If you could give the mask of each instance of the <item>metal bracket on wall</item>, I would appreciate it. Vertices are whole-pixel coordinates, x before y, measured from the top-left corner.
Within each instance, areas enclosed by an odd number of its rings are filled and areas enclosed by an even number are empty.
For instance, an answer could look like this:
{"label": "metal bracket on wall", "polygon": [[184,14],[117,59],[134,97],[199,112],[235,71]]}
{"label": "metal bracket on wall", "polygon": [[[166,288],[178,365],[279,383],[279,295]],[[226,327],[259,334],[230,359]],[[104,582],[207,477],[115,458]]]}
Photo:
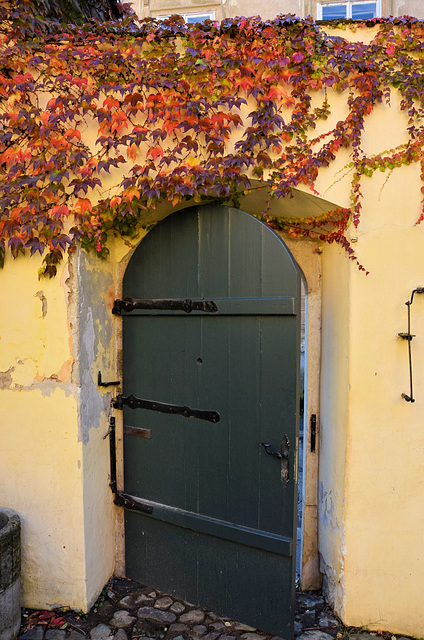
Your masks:
{"label": "metal bracket on wall", "polygon": [[117,386],[120,384],[120,381],[116,381],[104,382],[102,380],[102,376],[100,371],[98,371],[98,380],[97,382],[98,386],[102,387]]}
{"label": "metal bracket on wall", "polygon": [[424,294],[424,287],[418,287],[412,291],[410,300],[406,302],[408,314],[408,328],[406,333],[398,333],[398,336],[404,340],[408,340],[409,367],[410,389],[410,394],[402,393],[401,397],[407,401],[412,403],[415,402],[415,398],[413,396],[413,387],[412,364],[412,354],[411,345],[412,339],[416,336],[413,334],[411,334],[411,315],[410,310],[414,297],[414,293],[420,294]]}
{"label": "metal bracket on wall", "polygon": [[116,460],[116,432],[115,417],[110,415],[109,422],[109,429],[105,436],[104,435],[104,439],[109,435],[110,453],[110,481],[109,485],[111,489],[112,493],[116,494],[117,492]]}
{"label": "metal bracket on wall", "polygon": [[310,418],[310,448],[311,452],[315,452],[316,448],[316,427],[317,421],[316,414],[312,414]]}

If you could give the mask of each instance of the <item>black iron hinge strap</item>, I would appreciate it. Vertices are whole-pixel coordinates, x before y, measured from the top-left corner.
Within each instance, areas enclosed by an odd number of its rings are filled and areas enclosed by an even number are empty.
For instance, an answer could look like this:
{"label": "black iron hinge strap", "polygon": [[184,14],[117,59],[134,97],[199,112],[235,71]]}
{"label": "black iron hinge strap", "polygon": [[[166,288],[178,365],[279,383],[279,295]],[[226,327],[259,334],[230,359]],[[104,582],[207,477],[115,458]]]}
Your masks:
{"label": "black iron hinge strap", "polygon": [[112,313],[116,315],[121,315],[122,311],[129,312],[138,309],[174,311],[183,311],[187,313],[194,311],[198,311],[208,313],[216,313],[218,310],[216,303],[210,300],[173,299],[137,299],[130,297],[115,300]]}
{"label": "black iron hinge strap", "polygon": [[124,405],[125,405],[132,409],[143,409],[167,414],[180,415],[187,418],[193,417],[202,420],[209,421],[215,423],[219,422],[220,418],[220,414],[215,411],[205,411],[191,408],[187,406],[182,406],[137,398],[133,395],[126,396],[118,395],[113,402],[113,407],[122,410]]}
{"label": "black iron hinge strap", "polygon": [[135,500],[132,496],[118,490],[115,494],[114,503],[115,505],[138,511],[149,514],[152,514],[153,510],[152,506],[144,504],[140,501]]}

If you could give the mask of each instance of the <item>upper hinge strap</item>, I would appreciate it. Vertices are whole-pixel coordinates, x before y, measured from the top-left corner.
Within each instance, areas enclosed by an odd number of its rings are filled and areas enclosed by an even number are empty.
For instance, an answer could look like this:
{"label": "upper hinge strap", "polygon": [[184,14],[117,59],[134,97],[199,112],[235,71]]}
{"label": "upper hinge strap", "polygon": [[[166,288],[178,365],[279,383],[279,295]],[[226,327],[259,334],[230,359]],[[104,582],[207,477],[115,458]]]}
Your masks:
{"label": "upper hinge strap", "polygon": [[138,299],[130,297],[115,300],[112,313],[116,315],[121,315],[122,311],[129,312],[138,309],[173,311],[183,311],[187,313],[194,311],[199,311],[207,313],[216,313],[218,310],[216,303],[210,300],[173,299]]}

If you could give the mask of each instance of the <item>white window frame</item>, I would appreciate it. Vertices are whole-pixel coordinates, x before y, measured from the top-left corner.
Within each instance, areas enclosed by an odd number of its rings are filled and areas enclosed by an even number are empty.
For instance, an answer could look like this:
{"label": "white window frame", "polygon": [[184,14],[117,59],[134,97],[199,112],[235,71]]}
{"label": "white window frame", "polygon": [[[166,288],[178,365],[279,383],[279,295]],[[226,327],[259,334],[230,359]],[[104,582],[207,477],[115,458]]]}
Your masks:
{"label": "white window frame", "polygon": [[215,11],[210,11],[212,12],[198,13],[200,14],[194,13],[188,13],[183,15],[185,21],[187,22],[188,17],[189,18],[202,18],[202,20],[196,20],[202,22],[207,19],[214,21],[215,19]]}
{"label": "white window frame", "polygon": [[323,2],[317,3],[317,20],[323,20],[322,13],[322,8],[326,6],[335,6],[342,5],[346,7],[346,18],[342,19],[352,19],[352,5],[357,4],[376,4],[376,17],[381,17],[381,0],[345,0],[341,2],[337,2],[333,0],[329,2]]}
{"label": "white window frame", "polygon": [[[187,24],[187,18],[199,18],[198,22],[201,22],[207,19],[214,21],[215,19],[215,11],[209,11],[202,13],[186,13],[180,14],[184,19]],[[171,14],[167,14],[169,15],[165,15],[153,16],[159,20],[164,20],[169,18]]]}

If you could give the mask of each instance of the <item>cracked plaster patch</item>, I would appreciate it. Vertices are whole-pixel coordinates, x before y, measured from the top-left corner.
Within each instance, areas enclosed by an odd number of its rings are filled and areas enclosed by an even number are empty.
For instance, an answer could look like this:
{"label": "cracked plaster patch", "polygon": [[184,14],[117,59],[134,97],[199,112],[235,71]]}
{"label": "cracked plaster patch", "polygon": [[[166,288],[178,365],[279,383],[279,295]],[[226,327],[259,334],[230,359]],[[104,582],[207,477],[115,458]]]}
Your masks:
{"label": "cracked plaster patch", "polygon": [[0,372],[0,390],[2,390],[9,389],[12,383],[12,372],[14,371],[14,367],[10,367],[7,371],[3,372]]}
{"label": "cracked plaster patch", "polygon": [[79,296],[77,309],[78,313],[78,362],[80,394],[80,439],[85,445],[88,441],[90,428],[99,428],[101,421],[101,416],[107,413],[110,403],[111,393],[101,394],[96,385],[94,372],[108,366],[109,361],[113,360],[114,351],[113,342],[113,328],[106,304],[107,292],[113,284],[112,274],[102,271],[94,270],[90,262],[90,257],[81,252],[78,258],[78,290]]}

